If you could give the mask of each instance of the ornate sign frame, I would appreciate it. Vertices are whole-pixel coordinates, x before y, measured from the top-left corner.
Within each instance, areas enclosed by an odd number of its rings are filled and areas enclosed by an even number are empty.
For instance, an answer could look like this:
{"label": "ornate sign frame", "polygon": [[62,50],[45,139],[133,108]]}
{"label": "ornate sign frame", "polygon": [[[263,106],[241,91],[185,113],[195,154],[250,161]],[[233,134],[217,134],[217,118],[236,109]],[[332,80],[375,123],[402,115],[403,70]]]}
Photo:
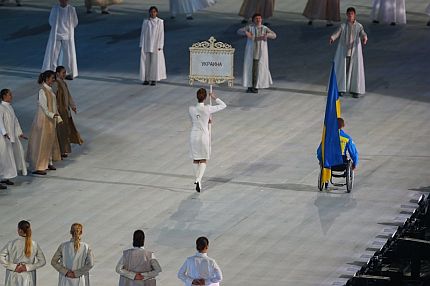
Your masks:
{"label": "ornate sign frame", "polygon": [[[215,38],[212,36],[206,41],[195,43],[189,48],[190,54],[190,61],[189,84],[193,85],[194,81],[197,81],[210,84],[219,84],[227,81],[229,86],[232,87],[234,80],[233,72],[234,62],[234,53],[235,49],[229,44],[221,42],[217,42]],[[223,74],[213,75],[217,72],[202,72],[202,69],[210,70],[211,68],[215,69],[222,66]],[[208,67],[197,70],[192,68],[198,66],[206,66]],[[227,65],[223,67],[222,64]],[[218,60],[222,58],[222,61]]]}

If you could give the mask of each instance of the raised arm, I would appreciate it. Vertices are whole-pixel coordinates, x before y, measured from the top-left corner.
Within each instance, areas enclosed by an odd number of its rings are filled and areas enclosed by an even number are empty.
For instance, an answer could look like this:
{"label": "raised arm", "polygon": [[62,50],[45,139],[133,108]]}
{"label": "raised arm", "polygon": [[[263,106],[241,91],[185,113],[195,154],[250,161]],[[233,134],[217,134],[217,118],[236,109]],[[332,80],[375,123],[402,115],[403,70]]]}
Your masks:
{"label": "raised arm", "polygon": [[209,95],[216,101],[217,105],[211,106],[209,106],[209,111],[211,114],[222,110],[226,108],[227,106],[222,100],[218,98],[212,93]]}

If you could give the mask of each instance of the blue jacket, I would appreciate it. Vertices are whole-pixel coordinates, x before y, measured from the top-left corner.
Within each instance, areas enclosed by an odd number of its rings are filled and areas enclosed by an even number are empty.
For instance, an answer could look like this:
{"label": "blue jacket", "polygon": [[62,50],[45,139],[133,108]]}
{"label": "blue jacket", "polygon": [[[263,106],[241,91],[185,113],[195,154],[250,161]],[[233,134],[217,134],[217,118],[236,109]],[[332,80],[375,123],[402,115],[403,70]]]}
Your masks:
{"label": "blue jacket", "polygon": [[[358,152],[356,146],[353,141],[352,137],[350,136],[341,129],[339,133],[340,137],[341,149],[342,153],[345,157],[347,150],[348,152],[353,164],[354,167],[358,166],[359,159]],[[320,162],[321,162],[322,158],[321,149],[321,144],[320,144],[317,150],[317,157]]]}

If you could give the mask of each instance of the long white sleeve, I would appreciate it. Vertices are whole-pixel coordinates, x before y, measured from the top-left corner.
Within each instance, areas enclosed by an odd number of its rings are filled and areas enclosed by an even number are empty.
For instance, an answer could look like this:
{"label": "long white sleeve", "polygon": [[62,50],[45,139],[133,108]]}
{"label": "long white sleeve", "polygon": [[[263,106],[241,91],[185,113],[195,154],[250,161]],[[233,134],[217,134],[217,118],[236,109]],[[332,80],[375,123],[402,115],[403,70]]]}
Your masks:
{"label": "long white sleeve", "polygon": [[209,106],[209,111],[211,114],[222,110],[226,108],[227,106],[221,99],[217,98],[216,101],[217,105]]}
{"label": "long white sleeve", "polygon": [[54,118],[55,113],[49,111],[48,108],[47,103],[47,99],[45,93],[43,89],[40,89],[39,92],[38,99],[38,103],[39,105],[42,109],[46,116],[47,116],[50,118]]}
{"label": "long white sleeve", "polygon": [[184,282],[186,286],[191,286],[194,279],[187,275],[188,273],[187,274],[188,264],[187,266],[188,258],[183,264],[179,270],[177,276],[180,280]]}
{"label": "long white sleeve", "polygon": [[9,251],[11,243],[10,241],[6,246],[4,246],[2,250],[0,252],[0,264],[4,266],[7,269],[11,271],[15,271],[17,264],[16,264],[11,261],[10,260],[10,255]]}
{"label": "long white sleeve", "polygon": [[220,268],[214,260],[213,270],[214,272],[214,276],[216,277],[211,278],[210,281],[212,283],[217,283],[221,282],[221,281],[223,277],[222,278],[222,273]]}
{"label": "long white sleeve", "polygon": [[123,276],[129,279],[134,280],[136,273],[135,272],[124,269],[123,257],[121,257],[117,264],[116,268],[116,272],[122,276]]}
{"label": "long white sleeve", "polygon": [[7,134],[7,133],[4,123],[4,113],[0,113],[0,134],[3,136]]}

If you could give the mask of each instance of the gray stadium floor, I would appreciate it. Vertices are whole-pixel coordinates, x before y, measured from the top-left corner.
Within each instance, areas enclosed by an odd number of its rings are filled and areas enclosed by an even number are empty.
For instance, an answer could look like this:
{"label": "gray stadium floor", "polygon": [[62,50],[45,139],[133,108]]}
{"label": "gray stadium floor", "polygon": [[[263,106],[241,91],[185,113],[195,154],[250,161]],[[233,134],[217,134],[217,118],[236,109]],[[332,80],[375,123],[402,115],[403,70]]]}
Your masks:
{"label": "gray stadium floor", "polygon": [[[70,157],[57,164],[58,170],[45,177],[19,177],[16,186],[0,193],[0,245],[16,237],[16,223],[22,219],[31,219],[35,240],[39,242],[49,261],[60,242],[68,239],[68,228],[75,221],[84,223],[84,238],[93,248],[97,260],[90,277],[93,285],[116,285],[119,280],[114,268],[122,250],[130,245],[132,232],[139,227],[147,233],[147,247],[155,252],[163,269],[158,285],[180,285],[176,272],[186,257],[194,253],[194,239],[205,234],[211,241],[209,255],[215,258],[223,270],[225,285],[341,285],[379,248],[398,223],[403,222],[416,205],[419,195],[430,191],[430,105],[429,78],[430,30],[424,10],[428,2],[423,0],[407,2],[408,22],[406,26],[375,25],[369,20],[370,1],[342,1],[342,11],[353,2],[370,38],[364,52],[368,93],[362,99],[342,98],[342,109],[347,131],[352,135],[360,151],[361,163],[356,173],[356,184],[352,194],[345,194],[343,188],[321,193],[316,188],[318,168],[314,153],[321,137],[326,85],[335,48],[328,45],[328,37],[335,28],[326,28],[324,22],[317,22],[310,28],[301,14],[306,1],[277,1],[275,17],[270,20],[271,27],[278,33],[278,39],[270,42],[270,64],[275,86],[258,94],[246,94],[240,84],[244,43],[234,32],[242,25],[237,14],[241,1],[222,0],[214,7],[196,14],[193,21],[169,19],[167,0],[141,3],[137,0],[126,0],[123,5],[113,6],[111,15],[85,14],[82,1],[75,1],[80,23],[75,32],[80,76],[69,85],[78,107],[77,126],[86,141],[82,147],[76,147]],[[213,155],[207,169],[204,182],[205,192],[199,195],[193,191],[192,167],[188,154],[189,121],[186,108],[194,103],[195,87],[187,86],[188,48],[192,43],[208,39],[212,35],[220,41],[231,43],[236,49],[235,87],[224,86],[214,88],[229,108],[216,115],[213,127]],[[52,1],[23,1],[24,7],[18,8],[11,4],[0,8],[0,88],[11,88],[15,96],[14,107],[27,134],[36,109],[37,76],[41,66],[49,29],[47,20]],[[166,20],[166,54],[168,79],[155,87],[144,87],[138,82],[140,25],[147,9],[152,3],[160,6],[160,16]],[[45,286],[57,285],[57,272],[48,265],[38,271],[38,284]],[[4,280],[4,271],[0,271],[0,286]]]}

